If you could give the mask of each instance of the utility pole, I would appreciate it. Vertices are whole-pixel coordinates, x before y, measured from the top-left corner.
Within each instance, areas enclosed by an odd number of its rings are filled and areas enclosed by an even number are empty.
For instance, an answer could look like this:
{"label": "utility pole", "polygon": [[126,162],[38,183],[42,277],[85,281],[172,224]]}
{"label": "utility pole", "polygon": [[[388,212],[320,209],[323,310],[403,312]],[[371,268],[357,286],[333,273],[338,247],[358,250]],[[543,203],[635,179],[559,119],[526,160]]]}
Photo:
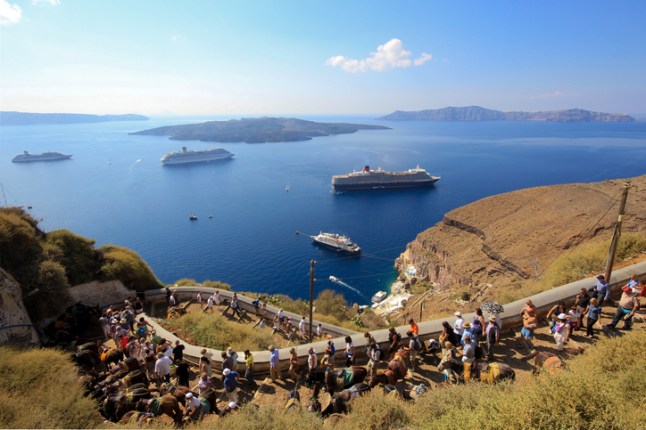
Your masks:
{"label": "utility pole", "polygon": [[630,183],[629,181],[624,184],[622,197],[621,197],[619,213],[615,226],[610,247],[605,271],[604,275],[607,283],[610,283],[610,275],[611,277],[615,257],[616,251],[621,233],[621,229],[623,218],[625,214],[625,209],[628,193],[630,187]]}
{"label": "utility pole", "polygon": [[309,342],[313,342],[313,302],[314,276],[314,270],[315,260],[310,260],[310,278],[309,301]]}

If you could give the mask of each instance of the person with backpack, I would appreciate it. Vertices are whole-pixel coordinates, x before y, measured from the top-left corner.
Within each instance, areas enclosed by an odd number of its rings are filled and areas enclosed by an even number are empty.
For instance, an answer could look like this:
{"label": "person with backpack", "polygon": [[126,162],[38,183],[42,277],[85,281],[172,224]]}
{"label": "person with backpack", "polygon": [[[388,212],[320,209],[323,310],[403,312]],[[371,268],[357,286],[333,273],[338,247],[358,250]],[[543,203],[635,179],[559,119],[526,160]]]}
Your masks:
{"label": "person with backpack", "polygon": [[500,329],[498,325],[494,316],[489,316],[488,321],[489,321],[485,331],[486,339],[486,353],[487,351],[486,360],[489,361],[494,361],[494,346],[499,343],[500,337]]}
{"label": "person with backpack", "polygon": [[369,345],[367,352],[368,357],[369,361],[367,367],[368,365],[368,371],[371,378],[374,378],[377,372],[377,370],[382,358],[382,351],[378,343],[372,341]]}

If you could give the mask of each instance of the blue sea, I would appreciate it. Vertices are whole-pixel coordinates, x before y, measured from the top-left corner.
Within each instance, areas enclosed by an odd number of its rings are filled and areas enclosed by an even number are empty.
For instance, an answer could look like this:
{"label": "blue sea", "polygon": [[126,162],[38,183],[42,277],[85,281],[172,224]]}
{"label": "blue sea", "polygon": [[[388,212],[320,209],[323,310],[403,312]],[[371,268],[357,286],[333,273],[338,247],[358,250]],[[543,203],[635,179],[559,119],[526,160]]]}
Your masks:
{"label": "blue sea", "polygon": [[[27,207],[44,230],[66,229],[96,240],[97,245],[116,244],[133,249],[145,259],[162,282],[172,283],[179,279],[218,280],[231,284],[234,290],[287,294],[296,298],[309,298],[309,260],[315,260],[315,294],[326,288],[342,293],[350,303],[366,304],[377,290],[387,290],[396,277],[392,262],[419,233],[437,223],[450,210],[488,196],[528,187],[629,177],[646,174],[646,123],[448,122],[387,122],[368,117],[299,117],[303,119],[385,125],[393,129],[317,138],[302,142],[261,144],[221,144],[171,141],[164,137],[132,136],[128,133],[159,126],[200,122],[223,117],[155,118],[148,121],[65,125],[13,126],[0,127],[0,178],[7,204]],[[419,166],[442,178],[434,188],[337,193],[331,191],[331,176],[361,169],[364,165],[389,170],[402,170]],[[192,149],[223,147],[237,155],[231,160],[192,166],[161,166],[160,157],[185,145]],[[361,257],[347,257],[315,246],[307,236],[323,231],[347,234],[363,248]],[[48,163],[14,164],[10,159],[24,150],[36,153],[50,150],[73,154],[72,160]],[[349,288],[328,281],[331,274],[353,287]],[[189,221],[189,214],[198,215],[199,221]]]}

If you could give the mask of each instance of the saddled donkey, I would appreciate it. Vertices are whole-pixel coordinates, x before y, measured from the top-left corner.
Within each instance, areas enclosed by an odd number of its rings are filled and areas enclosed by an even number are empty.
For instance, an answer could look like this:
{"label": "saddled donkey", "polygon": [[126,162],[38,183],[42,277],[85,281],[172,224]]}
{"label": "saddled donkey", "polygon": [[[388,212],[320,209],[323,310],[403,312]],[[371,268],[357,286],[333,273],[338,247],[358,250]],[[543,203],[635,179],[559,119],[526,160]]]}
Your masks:
{"label": "saddled donkey", "polygon": [[404,349],[399,349],[395,354],[394,358],[389,362],[386,370],[382,373],[378,373],[374,375],[370,382],[370,386],[373,387],[380,383],[395,385],[397,381],[402,380],[407,376],[407,369],[406,360],[408,359],[409,351]]}
{"label": "saddled donkey", "polygon": [[504,363],[500,363],[496,362],[492,363],[486,363],[482,362],[473,364],[469,363],[464,363],[464,371],[460,378],[467,382],[472,380],[489,383],[495,383],[506,380],[515,380],[515,373],[512,367]]}
{"label": "saddled donkey", "polygon": [[182,424],[183,413],[178,401],[177,398],[169,394],[167,394],[160,397],[151,399],[145,399],[140,401],[138,407],[139,410],[145,409],[151,413],[156,417],[165,414],[173,419],[176,424]]}

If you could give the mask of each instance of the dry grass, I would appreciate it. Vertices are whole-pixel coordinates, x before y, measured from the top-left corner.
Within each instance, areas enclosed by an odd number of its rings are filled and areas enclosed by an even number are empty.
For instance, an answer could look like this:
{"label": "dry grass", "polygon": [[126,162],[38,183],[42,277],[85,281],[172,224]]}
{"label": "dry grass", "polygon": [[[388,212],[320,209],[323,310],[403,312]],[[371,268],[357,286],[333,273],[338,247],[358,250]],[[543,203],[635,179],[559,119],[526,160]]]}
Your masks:
{"label": "dry grass", "polygon": [[24,351],[3,347],[0,350],[0,422],[0,428],[94,428],[102,421],[94,401],[83,396],[83,391],[77,380],[75,367],[67,355],[55,350],[44,350],[32,349]]}

